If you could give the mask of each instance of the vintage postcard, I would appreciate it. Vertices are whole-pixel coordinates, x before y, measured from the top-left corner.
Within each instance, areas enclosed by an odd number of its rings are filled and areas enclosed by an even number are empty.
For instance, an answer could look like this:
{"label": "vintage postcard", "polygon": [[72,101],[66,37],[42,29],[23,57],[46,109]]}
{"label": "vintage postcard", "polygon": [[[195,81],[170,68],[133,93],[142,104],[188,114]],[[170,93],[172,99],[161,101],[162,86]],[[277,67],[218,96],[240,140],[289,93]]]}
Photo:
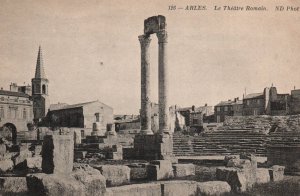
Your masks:
{"label": "vintage postcard", "polygon": [[0,0],[0,195],[99,195],[112,196],[139,195],[146,196],[235,195],[300,195],[300,1],[291,0],[68,0]]}

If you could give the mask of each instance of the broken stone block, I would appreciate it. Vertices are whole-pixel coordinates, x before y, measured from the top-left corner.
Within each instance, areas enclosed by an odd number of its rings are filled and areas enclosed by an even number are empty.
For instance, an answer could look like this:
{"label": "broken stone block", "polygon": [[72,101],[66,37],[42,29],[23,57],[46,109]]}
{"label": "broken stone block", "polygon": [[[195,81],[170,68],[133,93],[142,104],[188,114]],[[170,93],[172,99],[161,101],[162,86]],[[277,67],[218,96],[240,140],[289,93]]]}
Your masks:
{"label": "broken stone block", "polygon": [[26,178],[24,177],[0,177],[0,192],[11,193],[9,194],[26,193],[27,191],[27,187]]}
{"label": "broken stone block", "polygon": [[242,172],[244,172],[245,175],[250,186],[252,186],[256,181],[256,170],[257,168],[251,164],[251,161],[246,159],[241,159],[240,162],[239,166],[236,168],[240,168]]}
{"label": "broken stone block", "polygon": [[27,149],[23,149],[18,153],[17,154],[17,155],[12,158],[13,161],[16,168],[24,168],[25,164],[25,160],[30,157],[32,157],[32,152]]}
{"label": "broken stone block", "polygon": [[74,148],[74,143],[73,136],[71,135],[45,135],[44,140],[42,148],[42,171],[49,174],[52,173],[71,173],[71,172],[73,168]]}
{"label": "broken stone block", "polygon": [[173,165],[174,175],[176,177],[183,177],[188,176],[195,175],[195,165],[193,164],[175,164]]}
{"label": "broken stone block", "polygon": [[123,158],[123,150],[122,145],[113,145],[111,149],[109,149],[109,151],[107,153],[107,159],[120,160],[124,159]]}
{"label": "broken stone block", "polygon": [[105,177],[101,174],[99,170],[93,168],[87,165],[86,165],[79,167],[75,168],[75,169],[71,174],[76,180],[80,182],[84,185],[85,193],[86,195],[101,196],[106,192],[106,181]]}
{"label": "broken stone block", "polygon": [[0,172],[6,172],[13,169],[14,165],[12,160],[3,160],[1,161],[0,162]]}
{"label": "broken stone block", "polygon": [[229,161],[235,159],[233,160],[238,160],[238,163],[240,159],[239,155],[226,155],[224,159],[224,162],[225,166],[231,167],[227,165],[229,164],[228,163]]}
{"label": "broken stone block", "polygon": [[173,169],[171,161],[167,160],[154,160],[156,161],[151,161],[149,165],[147,165],[147,170],[148,178],[151,180],[156,180],[169,179],[174,177]]}
{"label": "broken stone block", "polygon": [[269,169],[270,180],[275,182],[278,181],[283,180],[284,178],[284,171],[285,167],[283,166],[275,165],[270,168]]}
{"label": "broken stone block", "polygon": [[0,160],[8,160],[9,159],[10,160],[18,154],[17,152],[8,152],[3,155],[1,156],[0,154]]}
{"label": "broken stone block", "polygon": [[257,168],[257,159],[255,155],[253,154],[241,153],[240,155],[240,159],[245,159],[250,161],[253,168],[253,169],[256,168]]}
{"label": "broken stone block", "polygon": [[197,182],[193,181],[187,181],[183,180],[185,181],[165,181],[159,182],[161,185],[162,195],[167,196],[186,196],[197,195]]}
{"label": "broken stone block", "polygon": [[133,180],[139,180],[146,179],[147,177],[147,171],[146,164],[131,164],[127,166],[130,168],[130,179]]}
{"label": "broken stone block", "polygon": [[217,180],[225,181],[230,185],[232,190],[236,192],[243,192],[250,188],[247,182],[247,180],[244,172],[242,172],[242,170],[238,168],[228,167],[218,167],[216,171],[216,176]]}
{"label": "broken stone block", "polygon": [[161,31],[165,30],[166,26],[166,20],[164,16],[160,15],[156,16],[154,16],[150,17],[145,20],[144,21],[144,33],[147,35]]}
{"label": "broken stone block", "polygon": [[160,196],[162,195],[161,186],[159,183],[146,183],[142,184],[135,184],[122,186],[116,187],[107,188],[107,193],[105,196],[147,196]]}
{"label": "broken stone block", "polygon": [[41,156],[38,156],[34,157],[28,157],[26,160],[26,166],[28,169],[37,170],[41,170],[42,168],[42,158]]}
{"label": "broken stone block", "polygon": [[201,182],[197,184],[197,191],[198,195],[222,195],[230,192],[231,191],[231,187],[230,186],[227,182],[221,181],[210,181],[206,182]]}
{"label": "broken stone block", "polygon": [[120,165],[103,165],[99,166],[93,166],[94,168],[99,170],[106,179],[106,182],[107,186],[116,186],[124,184],[128,184],[130,180],[130,169],[128,166]]}
{"label": "broken stone block", "polygon": [[227,161],[227,165],[225,166],[230,167],[240,167],[241,165],[241,163],[239,162],[241,162],[239,158],[235,159],[231,159]]}
{"label": "broken stone block", "polygon": [[74,157],[75,161],[77,159],[84,159],[86,157],[87,151],[74,151]]}
{"label": "broken stone block", "polygon": [[259,184],[266,183],[270,182],[270,179],[269,170],[265,168],[258,168],[256,171],[256,183]]}
{"label": "broken stone block", "polygon": [[28,190],[29,195],[41,195],[54,196],[63,195],[76,196],[80,196],[84,195],[84,191],[85,191],[83,184],[76,180],[72,177],[68,175],[52,174],[48,174],[41,173],[37,174],[31,174],[26,176],[26,178]]}
{"label": "broken stone block", "polygon": [[34,148],[34,156],[40,156],[42,151],[42,145],[35,145]]}
{"label": "broken stone block", "polygon": [[6,153],[6,145],[4,144],[0,144],[0,156],[4,156]]}

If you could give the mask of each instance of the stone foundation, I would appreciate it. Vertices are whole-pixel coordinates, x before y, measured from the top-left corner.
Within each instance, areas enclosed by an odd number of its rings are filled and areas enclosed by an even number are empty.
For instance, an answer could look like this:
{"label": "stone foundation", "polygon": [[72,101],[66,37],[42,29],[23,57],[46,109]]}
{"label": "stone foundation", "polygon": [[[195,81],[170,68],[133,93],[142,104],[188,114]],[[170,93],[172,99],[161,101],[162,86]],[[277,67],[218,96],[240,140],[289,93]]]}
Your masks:
{"label": "stone foundation", "polygon": [[153,135],[136,135],[134,139],[134,148],[136,156],[137,159],[144,160],[172,160],[175,158],[173,154],[173,136],[168,134],[157,134]]}

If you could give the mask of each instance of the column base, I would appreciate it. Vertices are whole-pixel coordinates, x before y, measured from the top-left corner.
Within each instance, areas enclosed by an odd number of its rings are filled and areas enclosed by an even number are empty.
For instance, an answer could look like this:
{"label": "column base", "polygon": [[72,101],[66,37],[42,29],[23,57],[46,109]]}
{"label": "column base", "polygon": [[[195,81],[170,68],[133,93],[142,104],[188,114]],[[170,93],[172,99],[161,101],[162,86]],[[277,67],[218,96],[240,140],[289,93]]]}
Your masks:
{"label": "column base", "polygon": [[153,135],[154,134],[152,130],[141,130],[140,133],[140,135]]}
{"label": "column base", "polygon": [[168,129],[163,129],[159,131],[161,134],[165,134],[170,135],[172,134],[170,130]]}
{"label": "column base", "polygon": [[172,135],[166,134],[153,134],[151,135],[136,135],[134,139],[134,149],[136,157],[136,159],[145,160],[172,160],[175,158],[173,154],[173,139]]}

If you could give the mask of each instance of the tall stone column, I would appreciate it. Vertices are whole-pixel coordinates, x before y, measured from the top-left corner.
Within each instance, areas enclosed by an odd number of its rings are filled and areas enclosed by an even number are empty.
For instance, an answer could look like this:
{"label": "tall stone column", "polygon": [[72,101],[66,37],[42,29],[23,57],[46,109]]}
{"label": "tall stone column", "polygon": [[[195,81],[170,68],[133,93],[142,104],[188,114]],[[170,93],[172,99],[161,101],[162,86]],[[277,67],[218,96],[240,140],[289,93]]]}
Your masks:
{"label": "tall stone column", "polygon": [[141,134],[148,135],[154,134],[153,133],[151,129],[151,113],[150,92],[150,57],[149,48],[151,40],[149,36],[143,35],[138,36],[141,46],[141,109],[140,113],[141,125]]}
{"label": "tall stone column", "polygon": [[159,62],[158,67],[159,77],[158,75],[159,82],[158,80],[159,86],[159,129],[160,133],[165,133],[170,134],[169,123],[169,117],[168,96],[168,76],[167,55],[167,47],[166,49],[167,43],[167,32],[164,30],[157,32],[157,33],[159,48]]}

